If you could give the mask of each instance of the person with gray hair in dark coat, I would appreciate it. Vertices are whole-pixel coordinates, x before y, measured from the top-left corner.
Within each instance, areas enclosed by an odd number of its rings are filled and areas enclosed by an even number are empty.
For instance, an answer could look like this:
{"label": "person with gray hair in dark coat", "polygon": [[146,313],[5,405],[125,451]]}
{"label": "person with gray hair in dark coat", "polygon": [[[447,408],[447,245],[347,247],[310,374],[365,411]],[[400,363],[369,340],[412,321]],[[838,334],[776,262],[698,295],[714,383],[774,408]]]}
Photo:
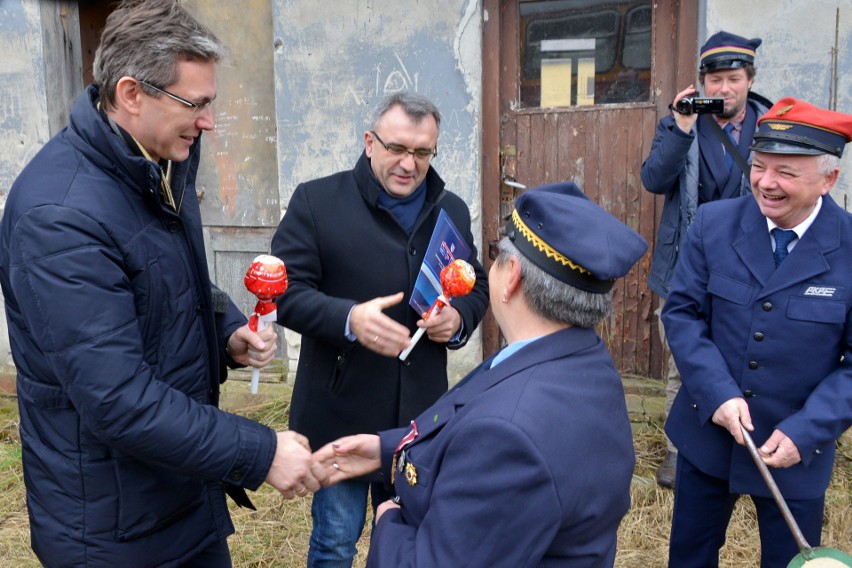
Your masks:
{"label": "person with gray hair in dark coat", "polygon": [[[291,407],[290,427],[304,434],[315,448],[343,435],[406,425],[448,389],[447,351],[465,346],[486,311],[488,300],[486,279],[473,242],[468,204],[447,189],[431,162],[437,151],[440,117],[437,107],[424,95],[402,92],[384,97],[377,105],[368,130],[364,131],[364,150],[353,169],[303,183],[296,188],[272,241],[271,253],[287,260],[289,290],[279,298],[278,323],[303,335]],[[389,496],[379,479],[356,479],[317,492],[312,505],[313,528],[308,559],[308,567],[350,567],[364,525],[368,493],[372,493],[373,507]],[[472,293],[455,299],[437,315],[425,320],[408,303],[441,211],[448,215],[472,251],[466,259],[478,275]],[[398,357],[420,325],[427,333],[403,362]]]}

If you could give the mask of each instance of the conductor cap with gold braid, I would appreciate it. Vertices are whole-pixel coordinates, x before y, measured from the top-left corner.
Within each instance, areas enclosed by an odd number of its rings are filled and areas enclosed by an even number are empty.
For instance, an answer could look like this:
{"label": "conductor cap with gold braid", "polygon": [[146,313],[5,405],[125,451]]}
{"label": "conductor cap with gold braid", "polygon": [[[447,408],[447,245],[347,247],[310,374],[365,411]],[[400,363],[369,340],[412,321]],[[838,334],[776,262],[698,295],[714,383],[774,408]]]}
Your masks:
{"label": "conductor cap with gold braid", "polygon": [[720,31],[710,37],[700,49],[700,72],[706,73],[720,70],[742,68],[748,65],[754,65],[756,51],[763,41],[759,38],[748,39],[725,31]]}
{"label": "conductor cap with gold braid", "polygon": [[515,210],[506,222],[506,234],[518,250],[535,265],[553,277],[574,287],[591,293],[602,294],[610,291],[616,279],[626,274],[647,250],[647,243],[642,237],[586,197],[575,183],[566,182],[547,185],[529,190],[517,198]]}

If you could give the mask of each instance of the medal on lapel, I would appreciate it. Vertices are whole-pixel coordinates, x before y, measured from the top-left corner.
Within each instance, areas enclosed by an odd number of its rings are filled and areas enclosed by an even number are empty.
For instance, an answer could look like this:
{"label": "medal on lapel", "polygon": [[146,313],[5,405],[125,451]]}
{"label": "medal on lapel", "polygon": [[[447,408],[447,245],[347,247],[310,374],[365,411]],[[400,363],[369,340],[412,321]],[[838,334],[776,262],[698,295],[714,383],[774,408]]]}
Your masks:
{"label": "medal on lapel", "polygon": [[414,473],[414,483],[409,481],[410,486],[416,484],[416,471],[410,463],[404,450],[407,446],[415,440],[419,434],[417,426],[415,422],[411,420],[411,429],[403,438],[398,445],[394,454],[391,466],[391,485],[394,485],[396,474],[405,471],[407,480],[409,466]]}
{"label": "medal on lapel", "polygon": [[407,462],[407,456],[405,450],[403,450],[394,455],[392,464],[391,477],[391,484],[395,483],[395,478],[397,474],[402,474],[406,466]]}
{"label": "medal on lapel", "polygon": [[417,474],[415,466],[411,462],[405,463],[405,474],[407,482],[410,486],[414,486],[417,482]]}

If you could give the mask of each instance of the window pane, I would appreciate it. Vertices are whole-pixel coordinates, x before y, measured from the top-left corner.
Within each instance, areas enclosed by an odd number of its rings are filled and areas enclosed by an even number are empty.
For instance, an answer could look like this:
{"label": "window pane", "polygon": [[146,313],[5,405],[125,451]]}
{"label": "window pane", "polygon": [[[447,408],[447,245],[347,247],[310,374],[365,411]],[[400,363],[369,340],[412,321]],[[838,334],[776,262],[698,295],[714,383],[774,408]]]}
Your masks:
{"label": "window pane", "polygon": [[652,9],[650,0],[627,0],[607,2],[596,2],[588,0],[545,0],[520,3],[521,71],[521,106],[527,107],[578,106],[582,105],[648,101],[650,92],[651,30]]}

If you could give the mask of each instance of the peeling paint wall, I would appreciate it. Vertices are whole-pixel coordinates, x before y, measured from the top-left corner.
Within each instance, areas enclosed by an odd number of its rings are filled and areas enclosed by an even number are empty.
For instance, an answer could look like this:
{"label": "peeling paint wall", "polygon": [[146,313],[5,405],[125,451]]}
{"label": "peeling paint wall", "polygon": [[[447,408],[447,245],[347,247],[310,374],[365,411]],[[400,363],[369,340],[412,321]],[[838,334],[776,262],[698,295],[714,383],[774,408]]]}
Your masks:
{"label": "peeling paint wall", "polygon": [[35,0],[3,0],[0,4],[0,52],[3,56],[0,60],[0,206],[4,205],[8,190],[19,172],[49,138],[47,107],[45,96],[45,61],[42,48],[42,33],[39,6]]}
{"label": "peeling paint wall", "polygon": [[[269,234],[279,220],[297,183],[352,167],[363,149],[363,136],[374,104],[387,93],[409,88],[435,100],[444,116],[435,166],[449,186],[471,206],[474,236],[480,239],[481,225],[481,3],[476,0],[347,0],[319,4],[313,0],[248,0],[236,4],[210,0],[185,0],[188,7],[212,28],[230,48],[232,57],[219,68],[218,130],[204,139],[205,155],[199,179],[212,274],[248,310],[254,302],[240,286],[240,268],[256,252],[267,251]],[[702,0],[700,10],[701,30],[696,47],[721,28],[749,37],[762,37],[755,90],[774,100],[790,94],[825,107],[828,103],[836,12],[840,8],[838,110],[852,114],[850,39],[852,35],[852,0],[819,1],[805,0]],[[49,38],[69,22],[46,21],[48,3],[37,0],[0,0],[0,167],[0,209],[13,179],[51,135],[51,116],[58,116],[56,97],[46,79],[59,54],[49,53],[62,43]],[[451,378],[457,378],[480,359],[478,336],[462,351],[451,353]],[[844,159],[840,180],[832,195],[852,211],[852,149]],[[4,317],[0,321],[0,365],[10,363]],[[287,334],[291,360],[298,354],[299,336]]]}
{"label": "peeling paint wall", "polygon": [[[202,154],[197,183],[207,248],[208,267],[214,283],[228,293],[243,313],[250,314],[258,300],[245,289],[243,277],[253,258],[269,251],[272,234],[280,218],[275,95],[273,75],[273,32],[271,0],[243,0],[239,2],[223,2],[219,0],[183,0],[185,6],[213,31],[226,46],[228,54],[217,68],[217,99],[213,106],[216,129],[205,134],[202,140]],[[280,340],[279,356],[285,356],[284,341]]]}
{"label": "peeling paint wall", "polygon": [[[384,2],[376,0],[341,0],[321,9],[312,0],[273,0],[276,110],[278,129],[279,187],[282,213],[298,183],[353,167],[363,148],[363,139],[373,107],[384,95],[403,90],[415,91],[432,98],[444,115],[438,144],[439,154],[433,164],[450,188],[470,205],[476,239],[481,233],[480,191],[481,105],[481,10],[476,0],[449,0]],[[462,351],[451,353],[451,380],[461,376],[481,359],[478,336]],[[288,333],[293,359],[299,339]]]}
{"label": "peeling paint wall", "polygon": [[[4,54],[0,60],[0,209],[4,208],[8,190],[20,171],[49,138],[49,130],[47,106],[45,95],[45,62],[42,47],[42,32],[38,2],[34,0],[1,0],[0,5],[0,53]],[[11,355],[8,346],[8,332],[4,316],[0,325],[0,366],[12,365]]]}
{"label": "peeling paint wall", "polygon": [[[186,7],[215,32],[228,49],[228,58],[220,63],[217,73],[217,100],[214,105],[215,130],[203,136],[202,159],[197,188],[203,192],[201,204],[205,226],[266,227],[274,228],[279,221],[278,181],[275,110],[272,65],[272,30],[270,0],[243,0],[239,2],[222,2],[218,0],[184,0]],[[268,245],[258,252],[267,252]]]}
{"label": "peeling paint wall", "polygon": [[[722,29],[746,37],[760,37],[763,41],[757,52],[756,64],[758,68],[753,90],[775,101],[786,96],[793,96],[828,109],[831,80],[833,72],[831,55],[835,44],[835,31],[838,27],[837,47],[839,56],[838,65],[838,93],[836,110],[852,114],[852,54],[849,49],[852,38],[852,0],[817,1],[807,0],[706,0],[704,35],[699,40],[700,46],[707,37]],[[847,147],[841,166],[840,180],[831,193],[832,197],[848,211],[852,211],[852,147]],[[836,24],[838,8],[840,13],[839,28]]]}

